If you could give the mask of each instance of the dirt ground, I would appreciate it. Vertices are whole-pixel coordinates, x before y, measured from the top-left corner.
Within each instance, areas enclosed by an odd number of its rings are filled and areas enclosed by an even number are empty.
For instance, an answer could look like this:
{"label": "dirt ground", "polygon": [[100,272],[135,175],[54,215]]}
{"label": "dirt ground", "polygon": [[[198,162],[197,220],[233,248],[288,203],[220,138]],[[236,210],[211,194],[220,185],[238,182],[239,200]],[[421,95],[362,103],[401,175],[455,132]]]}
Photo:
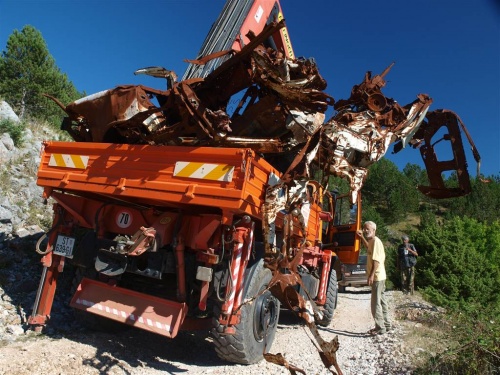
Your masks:
{"label": "dirt ground", "polygon": [[[143,374],[147,375],[162,374],[289,374],[285,368],[264,361],[248,366],[232,364],[219,359],[214,352],[210,337],[204,332],[189,333],[183,331],[173,340],[144,331],[131,329],[115,334],[93,332],[82,330],[63,335],[28,335],[0,348],[0,375],[48,374]],[[340,294],[334,319],[330,326],[320,330],[322,337],[328,341],[338,334],[340,346],[337,356],[343,374],[411,374],[411,366],[407,360],[409,351],[416,349],[403,340],[409,335],[402,321],[394,321],[396,329],[388,334],[372,337],[366,333],[373,325],[369,306],[370,294],[368,289],[354,289],[348,288],[348,292]],[[332,374],[322,364],[309,332],[289,311],[282,311],[275,341],[270,353],[282,353],[288,362],[302,369],[308,374]],[[391,308],[391,317],[401,303],[400,291],[386,292]]]}

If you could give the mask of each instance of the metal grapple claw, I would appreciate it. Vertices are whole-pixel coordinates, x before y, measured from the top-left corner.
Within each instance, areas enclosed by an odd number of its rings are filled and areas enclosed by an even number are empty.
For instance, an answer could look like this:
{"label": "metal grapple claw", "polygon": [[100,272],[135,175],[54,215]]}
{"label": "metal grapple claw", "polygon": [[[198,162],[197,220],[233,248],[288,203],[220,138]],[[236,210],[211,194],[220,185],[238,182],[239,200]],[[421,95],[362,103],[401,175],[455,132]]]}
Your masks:
{"label": "metal grapple claw", "polygon": [[[418,186],[418,189],[427,196],[438,199],[457,197],[466,195],[471,192],[471,187],[466,158],[461,135],[460,126],[468,138],[475,159],[478,164],[478,170],[480,163],[480,156],[465,126],[457,114],[449,110],[441,109],[426,113],[426,121],[415,135],[412,141],[417,141],[426,168],[430,186]],[[453,158],[450,160],[438,160],[435,150],[435,145],[443,140],[450,142]],[[442,173],[446,171],[456,171],[458,183],[458,187],[446,187]],[[434,142],[433,138],[442,127],[446,127],[448,133]]]}

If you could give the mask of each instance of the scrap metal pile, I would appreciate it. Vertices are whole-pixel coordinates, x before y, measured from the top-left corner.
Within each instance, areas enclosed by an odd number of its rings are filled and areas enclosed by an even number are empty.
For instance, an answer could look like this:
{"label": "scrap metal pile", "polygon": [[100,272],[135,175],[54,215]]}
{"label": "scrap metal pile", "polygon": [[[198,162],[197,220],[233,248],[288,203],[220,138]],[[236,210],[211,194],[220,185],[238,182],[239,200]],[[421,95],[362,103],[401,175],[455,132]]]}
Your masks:
{"label": "scrap metal pile", "polygon": [[[455,113],[448,111],[427,112],[433,99],[421,93],[414,102],[403,107],[380,91],[386,84],[385,77],[392,65],[381,74],[373,77],[367,72],[362,83],[354,86],[349,99],[336,101],[324,91],[327,83],[321,76],[313,59],[288,59],[280,52],[264,46],[264,41],[284,26],[282,22],[268,24],[258,36],[248,35],[251,41],[238,52],[229,50],[218,52],[190,63],[204,64],[212,59],[226,57],[225,62],[204,78],[193,78],[177,82],[175,73],[162,68],[145,68],[135,72],[166,78],[168,90],[159,90],[139,85],[121,86],[80,99],[66,106],[58,102],[68,116],[61,126],[77,141],[141,144],[229,147],[249,147],[264,155],[271,164],[286,175],[284,181],[308,176],[312,167],[322,169],[325,177],[335,175],[349,180],[353,204],[367,174],[367,167],[383,157],[391,144],[395,144],[395,153],[409,144],[415,148],[419,148],[425,162],[431,186],[418,188],[432,198],[443,198],[468,194],[471,189],[459,126],[459,122],[471,143],[475,159],[479,163],[479,156],[463,124]],[[443,125],[450,131],[444,138],[451,143],[454,159],[440,163],[435,154],[432,138]],[[459,186],[454,189],[445,187],[441,172],[455,170],[459,178]],[[334,107],[336,113],[325,123],[325,113],[330,105]],[[230,102],[240,101],[230,115]]]}

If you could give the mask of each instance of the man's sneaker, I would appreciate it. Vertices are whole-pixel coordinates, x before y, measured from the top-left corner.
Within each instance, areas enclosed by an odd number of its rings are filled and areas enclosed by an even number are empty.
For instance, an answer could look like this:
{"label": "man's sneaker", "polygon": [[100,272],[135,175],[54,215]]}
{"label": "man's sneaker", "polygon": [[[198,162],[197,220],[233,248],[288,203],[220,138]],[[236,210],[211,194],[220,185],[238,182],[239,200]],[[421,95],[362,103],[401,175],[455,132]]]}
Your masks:
{"label": "man's sneaker", "polygon": [[374,328],[374,329],[369,330],[367,333],[372,336],[381,335],[386,333],[386,330],[384,329],[378,329]]}

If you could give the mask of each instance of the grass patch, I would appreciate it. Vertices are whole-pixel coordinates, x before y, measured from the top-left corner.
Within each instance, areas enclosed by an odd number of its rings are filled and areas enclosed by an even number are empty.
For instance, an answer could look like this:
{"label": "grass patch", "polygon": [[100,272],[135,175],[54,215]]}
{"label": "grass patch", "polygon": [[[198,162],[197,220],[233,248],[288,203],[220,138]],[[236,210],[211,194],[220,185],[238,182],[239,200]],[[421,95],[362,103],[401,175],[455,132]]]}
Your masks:
{"label": "grass patch", "polygon": [[403,329],[404,335],[404,353],[412,357],[413,375],[471,375],[475,374],[496,375],[500,374],[500,336],[497,319],[492,319],[499,314],[492,312],[486,312],[487,316],[479,309],[475,312],[463,310],[459,312],[451,310],[449,311],[431,304],[425,300],[420,293],[416,292],[414,296],[407,296],[400,293],[394,293],[395,317]]}
{"label": "grass patch", "polygon": [[8,191],[11,185],[12,178],[11,175],[7,169],[3,168],[0,172],[0,192],[4,194],[2,195],[6,195],[5,193]]}
{"label": "grass patch", "polygon": [[425,367],[433,357],[447,349],[448,342],[446,341],[448,326],[443,320],[446,314],[444,310],[428,303],[423,298],[418,292],[411,296],[404,295],[396,291],[394,294],[395,312],[395,318],[403,328],[405,348],[404,352],[412,358],[412,364],[416,371],[420,368]]}

